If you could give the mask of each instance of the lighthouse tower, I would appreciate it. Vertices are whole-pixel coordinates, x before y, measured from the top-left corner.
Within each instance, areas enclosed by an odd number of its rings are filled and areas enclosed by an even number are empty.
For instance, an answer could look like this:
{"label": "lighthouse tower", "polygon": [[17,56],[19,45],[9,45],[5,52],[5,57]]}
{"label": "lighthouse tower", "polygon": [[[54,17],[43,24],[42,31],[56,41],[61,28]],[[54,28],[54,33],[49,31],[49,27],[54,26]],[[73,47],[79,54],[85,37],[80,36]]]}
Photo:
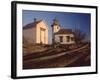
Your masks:
{"label": "lighthouse tower", "polygon": [[52,44],[55,43],[55,33],[59,31],[60,29],[60,27],[59,22],[57,18],[56,18],[54,19],[53,20],[53,24],[51,25],[52,29]]}

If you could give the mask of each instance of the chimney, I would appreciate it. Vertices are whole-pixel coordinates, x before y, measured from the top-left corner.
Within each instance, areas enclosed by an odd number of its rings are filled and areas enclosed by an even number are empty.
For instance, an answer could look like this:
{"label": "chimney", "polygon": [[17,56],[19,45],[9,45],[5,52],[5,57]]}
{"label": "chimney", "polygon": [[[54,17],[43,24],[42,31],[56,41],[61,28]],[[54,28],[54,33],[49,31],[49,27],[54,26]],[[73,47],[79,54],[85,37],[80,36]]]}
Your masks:
{"label": "chimney", "polygon": [[34,18],[34,22],[38,21],[36,19],[36,18]]}

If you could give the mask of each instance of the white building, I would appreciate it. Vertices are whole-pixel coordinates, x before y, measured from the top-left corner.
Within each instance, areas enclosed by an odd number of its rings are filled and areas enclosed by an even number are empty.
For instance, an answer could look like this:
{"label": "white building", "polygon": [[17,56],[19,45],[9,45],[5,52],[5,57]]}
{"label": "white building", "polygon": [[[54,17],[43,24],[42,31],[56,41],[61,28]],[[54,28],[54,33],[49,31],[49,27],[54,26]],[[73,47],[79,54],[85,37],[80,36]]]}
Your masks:
{"label": "white building", "polygon": [[40,45],[40,43],[44,44],[48,44],[48,26],[45,21],[41,20],[37,21],[36,20],[35,18],[34,22],[28,24],[23,27],[23,37],[28,41],[32,43],[39,43]]}
{"label": "white building", "polygon": [[74,38],[74,37],[73,33],[71,29],[60,29],[59,31],[55,33],[55,42],[58,42],[62,44],[71,44],[75,43]]}
{"label": "white building", "polygon": [[61,29],[59,23],[57,19],[54,19],[54,21],[52,25],[52,35],[53,37],[52,42],[54,43],[55,42],[59,42],[61,44],[74,44],[75,43],[74,38],[74,34],[71,29]]}

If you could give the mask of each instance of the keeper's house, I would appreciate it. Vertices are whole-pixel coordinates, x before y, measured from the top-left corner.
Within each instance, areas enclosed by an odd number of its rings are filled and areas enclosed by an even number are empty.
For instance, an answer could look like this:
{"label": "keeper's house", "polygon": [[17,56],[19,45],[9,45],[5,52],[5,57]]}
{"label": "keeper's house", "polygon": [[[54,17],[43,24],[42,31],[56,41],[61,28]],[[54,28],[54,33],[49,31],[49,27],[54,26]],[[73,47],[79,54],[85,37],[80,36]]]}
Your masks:
{"label": "keeper's house", "polygon": [[56,42],[60,42],[62,44],[71,44],[75,43],[74,38],[74,37],[73,33],[71,29],[60,29],[59,31],[55,33],[55,40]]}

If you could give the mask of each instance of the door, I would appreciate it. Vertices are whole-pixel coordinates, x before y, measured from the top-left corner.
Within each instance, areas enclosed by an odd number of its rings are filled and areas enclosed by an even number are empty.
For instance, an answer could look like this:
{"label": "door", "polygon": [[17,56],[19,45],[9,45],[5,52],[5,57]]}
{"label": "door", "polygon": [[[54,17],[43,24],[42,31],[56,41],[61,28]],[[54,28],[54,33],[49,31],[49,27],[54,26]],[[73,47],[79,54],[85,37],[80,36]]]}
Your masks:
{"label": "door", "polygon": [[45,37],[46,33],[45,35],[45,29],[41,28],[40,29],[40,43],[45,44]]}

